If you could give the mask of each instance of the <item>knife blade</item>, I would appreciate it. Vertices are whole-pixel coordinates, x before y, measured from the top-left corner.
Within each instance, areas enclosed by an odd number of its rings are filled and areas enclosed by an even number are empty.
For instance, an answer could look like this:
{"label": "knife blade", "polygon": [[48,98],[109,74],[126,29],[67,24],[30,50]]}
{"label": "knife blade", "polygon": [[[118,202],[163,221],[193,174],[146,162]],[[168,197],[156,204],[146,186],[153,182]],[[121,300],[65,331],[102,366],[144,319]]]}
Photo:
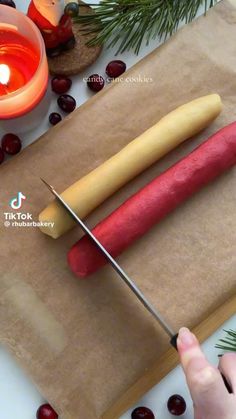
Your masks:
{"label": "knife blade", "polygon": [[143,305],[155,319],[166,333],[167,333],[170,339],[170,344],[177,350],[177,340],[178,334],[175,333],[172,328],[167,322],[162,315],[150,302],[145,296],[136,284],[128,275],[112,256],[104,247],[101,243],[93,234],[86,224],[79,217],[67,203],[59,194],[52,185],[48,184],[45,180],[41,178],[42,181],[56,198],[57,200],[71,216],[81,228],[90,238],[97,247],[103,254],[116,272]]}

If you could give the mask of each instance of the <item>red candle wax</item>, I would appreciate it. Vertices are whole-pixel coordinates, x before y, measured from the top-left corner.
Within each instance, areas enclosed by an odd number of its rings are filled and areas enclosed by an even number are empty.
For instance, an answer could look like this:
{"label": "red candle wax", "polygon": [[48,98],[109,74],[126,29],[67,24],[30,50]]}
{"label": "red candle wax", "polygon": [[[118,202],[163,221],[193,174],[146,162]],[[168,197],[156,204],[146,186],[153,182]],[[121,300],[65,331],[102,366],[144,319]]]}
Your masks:
{"label": "red candle wax", "polygon": [[38,67],[40,58],[40,52],[29,40],[16,31],[5,29],[0,29],[0,65],[3,64],[9,66],[10,75],[9,80],[6,85],[1,83],[1,69],[0,72],[0,96],[2,96],[14,92],[22,87],[32,78]]}

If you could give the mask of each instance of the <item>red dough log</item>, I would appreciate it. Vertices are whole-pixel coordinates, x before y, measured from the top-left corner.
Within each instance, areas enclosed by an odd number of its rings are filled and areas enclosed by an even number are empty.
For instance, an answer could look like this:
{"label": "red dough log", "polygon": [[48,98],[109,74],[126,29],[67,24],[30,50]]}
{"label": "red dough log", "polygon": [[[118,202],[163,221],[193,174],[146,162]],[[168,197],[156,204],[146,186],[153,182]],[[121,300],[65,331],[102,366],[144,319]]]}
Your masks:
{"label": "red dough log", "polygon": [[[117,257],[121,253],[136,240],[145,234],[151,227],[157,223],[184,201],[200,189],[232,166],[236,163],[236,121],[219,131],[198,147],[186,157],[178,162],[131,197],[93,229],[93,233],[113,257]],[[108,262],[87,236],[85,236],[75,244],[68,253],[68,262],[71,269],[77,276],[84,277],[95,272]]]}

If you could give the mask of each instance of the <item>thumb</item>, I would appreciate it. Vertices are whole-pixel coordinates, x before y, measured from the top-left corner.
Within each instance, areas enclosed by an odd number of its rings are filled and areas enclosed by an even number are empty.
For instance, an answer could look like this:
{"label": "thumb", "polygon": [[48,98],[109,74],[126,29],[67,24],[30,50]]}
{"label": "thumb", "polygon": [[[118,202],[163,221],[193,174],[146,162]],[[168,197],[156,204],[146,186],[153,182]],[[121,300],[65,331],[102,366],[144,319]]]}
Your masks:
{"label": "thumb", "polygon": [[204,417],[223,418],[228,399],[228,393],[223,382],[220,372],[215,368],[209,364],[199,345],[197,338],[186,328],[181,328],[179,334],[177,343],[181,361],[186,377],[193,401],[196,406],[199,410],[204,412]]}

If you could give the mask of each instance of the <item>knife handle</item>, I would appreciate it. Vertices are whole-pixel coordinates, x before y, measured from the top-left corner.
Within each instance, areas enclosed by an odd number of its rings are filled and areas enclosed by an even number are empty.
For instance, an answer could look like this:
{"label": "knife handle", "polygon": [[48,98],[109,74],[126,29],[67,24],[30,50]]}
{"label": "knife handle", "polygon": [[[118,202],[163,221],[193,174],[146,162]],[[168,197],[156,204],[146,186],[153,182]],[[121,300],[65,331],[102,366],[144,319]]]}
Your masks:
{"label": "knife handle", "polygon": [[177,341],[178,337],[178,333],[174,335],[171,337],[170,343],[173,348],[178,352]]}
{"label": "knife handle", "polygon": [[[178,337],[178,333],[175,335],[173,335],[170,341],[171,346],[177,351],[178,351],[177,342]],[[233,392],[231,387],[223,374],[221,374],[223,380],[226,388],[231,395]]]}

